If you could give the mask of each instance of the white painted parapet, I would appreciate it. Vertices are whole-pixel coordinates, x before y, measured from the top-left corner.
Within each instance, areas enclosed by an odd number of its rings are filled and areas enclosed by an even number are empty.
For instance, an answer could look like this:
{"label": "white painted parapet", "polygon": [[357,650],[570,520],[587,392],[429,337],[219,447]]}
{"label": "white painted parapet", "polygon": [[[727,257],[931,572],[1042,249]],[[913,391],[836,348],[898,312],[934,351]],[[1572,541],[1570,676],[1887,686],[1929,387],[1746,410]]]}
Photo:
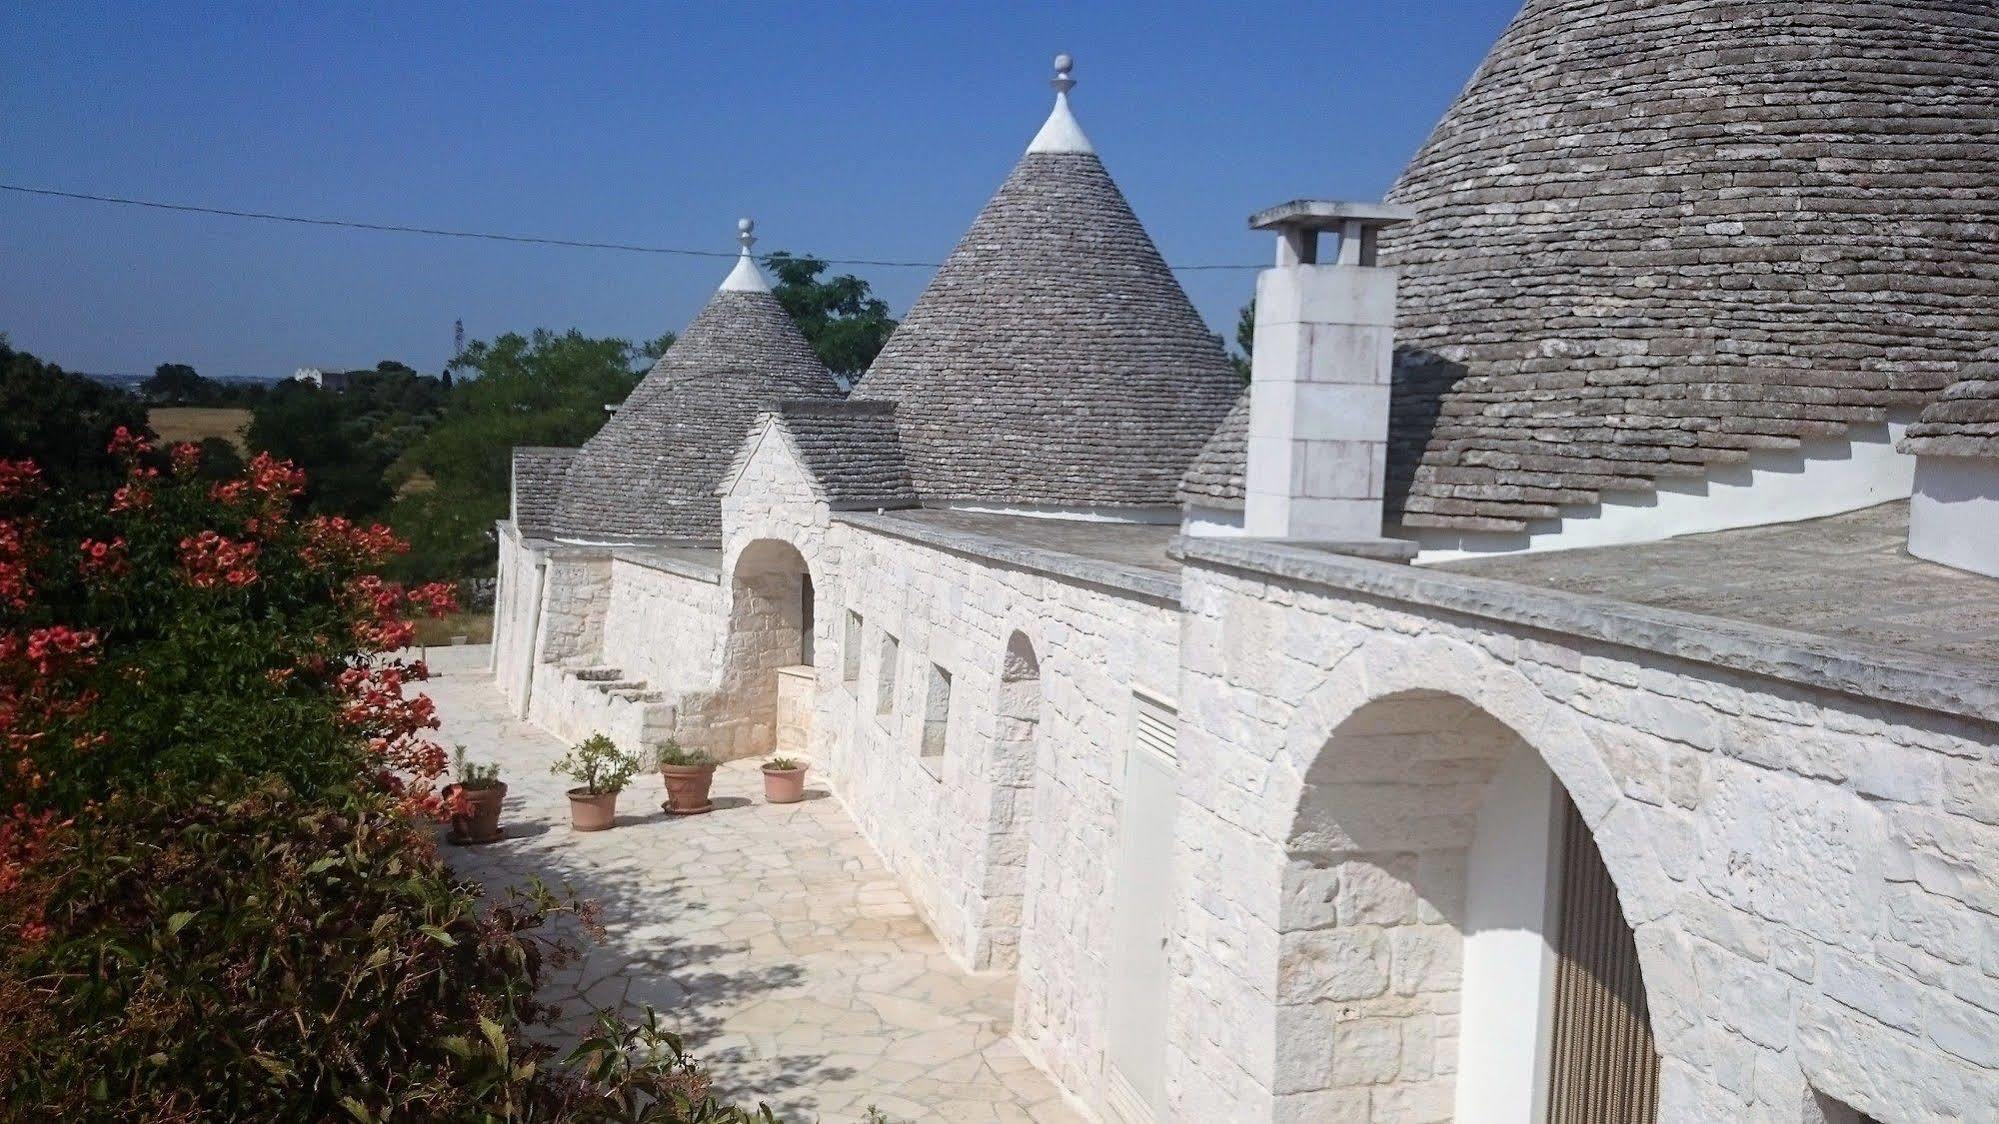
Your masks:
{"label": "white painted parapet", "polygon": [[1909,551],[1917,557],[1977,573],[1999,577],[1999,458],[1928,456],[1917,457],[1914,492],[1911,498]]}
{"label": "white painted parapet", "polygon": [[[1382,536],[1396,288],[1395,271],[1377,265],[1375,247],[1378,230],[1413,217],[1409,209],[1393,205],[1295,201],[1252,215],[1250,226],[1278,232],[1276,265],[1259,275],[1246,464],[1244,531],[1254,537],[1321,540],[1373,540]],[[1325,232],[1339,235],[1339,254],[1334,263],[1319,263],[1319,239]]]}

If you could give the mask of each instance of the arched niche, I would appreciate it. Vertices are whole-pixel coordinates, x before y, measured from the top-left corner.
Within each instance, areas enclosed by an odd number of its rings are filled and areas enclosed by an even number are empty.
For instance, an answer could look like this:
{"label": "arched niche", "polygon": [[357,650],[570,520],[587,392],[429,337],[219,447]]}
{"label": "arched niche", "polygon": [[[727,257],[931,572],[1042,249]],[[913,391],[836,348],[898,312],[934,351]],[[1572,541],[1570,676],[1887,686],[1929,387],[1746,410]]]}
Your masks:
{"label": "arched niche", "polygon": [[1656,1110],[1658,1063],[1635,942],[1590,831],[1540,754],[1512,729],[1469,701],[1447,692],[1411,689],[1366,702],[1341,722],[1306,769],[1285,849],[1279,924],[1275,1094],[1300,1106],[1344,1100],[1366,1103],[1374,1116],[1524,1122],[1648,1124]]}
{"label": "arched niche", "polygon": [[812,653],[813,582],[806,560],[792,543],[774,539],[759,539],[748,544],[738,553],[730,575],[729,621],[723,672],[722,713],[712,716],[709,724],[722,734],[716,747],[730,758],[766,754],[778,744],[780,675],[805,667]]}
{"label": "arched niche", "polygon": [[989,779],[990,807],[989,827],[982,853],[983,866],[978,895],[982,910],[976,924],[972,958],[974,968],[1009,969],[1016,965],[1025,886],[1036,757],[1043,705],[1040,658],[1025,632],[1012,632],[1002,657],[994,705],[995,734],[985,773]]}

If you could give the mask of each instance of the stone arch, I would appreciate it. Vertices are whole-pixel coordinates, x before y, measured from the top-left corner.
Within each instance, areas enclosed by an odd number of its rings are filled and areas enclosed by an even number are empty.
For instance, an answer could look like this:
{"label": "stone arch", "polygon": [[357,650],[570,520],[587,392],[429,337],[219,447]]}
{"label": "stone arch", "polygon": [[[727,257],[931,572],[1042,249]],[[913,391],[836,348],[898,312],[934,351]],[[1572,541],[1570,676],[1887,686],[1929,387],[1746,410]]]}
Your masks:
{"label": "stone arch", "polygon": [[977,896],[982,911],[974,926],[973,967],[980,969],[1011,969],[1016,963],[1024,897],[1036,763],[1043,704],[1040,660],[1030,636],[1016,629],[1010,636],[1001,659],[993,709],[995,729],[991,753],[984,770],[989,782],[989,827],[982,851],[981,883]]}
{"label": "stone arch", "polygon": [[[726,758],[769,754],[779,745],[781,679],[805,665],[812,651],[813,578],[805,556],[791,542],[769,538],[750,541],[737,554],[730,570],[728,630],[724,651],[720,713],[708,716],[710,750]],[[810,716],[809,690],[804,700],[806,719]],[[787,722],[794,717],[787,705]]]}
{"label": "stone arch", "polygon": [[[1635,935],[1618,910],[1618,890],[1565,783],[1537,747],[1477,701],[1433,685],[1477,665],[1469,650],[1406,643],[1404,655],[1416,668],[1370,678],[1370,653],[1362,651],[1330,706],[1343,715],[1296,774],[1296,792],[1283,833],[1273,1093],[1296,1109],[1350,1101],[1359,1118],[1551,1120],[1550,1105],[1580,1098],[1588,1119],[1650,1121],[1657,1097],[1658,1071]],[[1595,1096],[1603,1082],[1584,1071],[1619,1074],[1607,1099]],[[1597,1033],[1592,1018],[1619,1027],[1621,1038]]]}

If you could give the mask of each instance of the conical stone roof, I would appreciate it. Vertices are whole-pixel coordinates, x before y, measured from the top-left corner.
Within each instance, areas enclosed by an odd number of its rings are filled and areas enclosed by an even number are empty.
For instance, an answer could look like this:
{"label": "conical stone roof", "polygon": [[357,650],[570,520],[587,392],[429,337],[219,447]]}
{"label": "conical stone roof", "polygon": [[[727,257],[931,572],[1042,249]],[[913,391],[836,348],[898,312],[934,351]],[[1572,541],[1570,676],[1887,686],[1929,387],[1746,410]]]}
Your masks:
{"label": "conical stone roof", "polygon": [[1419,217],[1382,235],[1383,263],[1401,266],[1398,367],[1390,455],[1390,509],[1405,525],[1510,531],[1611,490],[1649,489],[1659,478],[1703,475],[1709,467],[1882,419],[1891,408],[1927,404],[1999,331],[1999,9],[1989,0],[1811,0],[1769,5],[1726,0],[1529,0],[1389,195]]}
{"label": "conical stone roof", "polygon": [[853,394],[856,398],[894,401],[905,456],[916,487],[926,503],[970,501],[1010,505],[1109,506],[1172,505],[1179,477],[1241,390],[1239,379],[1068,110],[1066,67],[1059,78],[1057,110],[897,328]]}
{"label": "conical stone roof", "polygon": [[759,414],[785,400],[839,399],[837,384],[777,300],[749,255],[747,245],[734,271],[602,429],[580,448],[567,470],[554,523],[559,536],[596,541],[645,540],[715,541],[720,538],[720,502],[715,490]]}

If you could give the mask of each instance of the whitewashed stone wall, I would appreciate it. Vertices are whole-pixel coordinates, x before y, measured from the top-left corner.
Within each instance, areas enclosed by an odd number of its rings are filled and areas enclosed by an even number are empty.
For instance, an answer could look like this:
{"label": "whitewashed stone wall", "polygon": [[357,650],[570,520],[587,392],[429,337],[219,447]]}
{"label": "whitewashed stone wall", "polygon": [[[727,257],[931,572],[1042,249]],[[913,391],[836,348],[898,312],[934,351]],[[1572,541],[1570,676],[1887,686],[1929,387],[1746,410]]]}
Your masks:
{"label": "whitewashed stone wall", "polygon": [[605,618],[610,598],[610,558],[601,552],[567,551],[557,546],[545,555],[532,691],[528,703],[527,720],[567,738],[586,735],[576,729],[566,694],[552,686],[560,682],[565,668],[595,663],[601,653]]}
{"label": "whitewashed stone wall", "polygon": [[825,589],[836,563],[825,543],[830,511],[781,428],[766,421],[752,435],[741,464],[722,499],[724,538],[722,566],[724,636],[719,681],[713,692],[683,704],[682,740],[726,759],[769,754],[777,746],[778,668],[796,664],[796,647],[784,645],[780,635],[796,629],[796,603],[782,607],[771,584],[774,565],[794,551],[816,590],[815,649],[821,658],[816,672],[823,687],[829,631]]}
{"label": "whitewashed stone wall", "polygon": [[531,680],[538,607],[541,597],[541,552],[527,548],[511,521],[499,524],[493,640],[493,669],[497,687],[515,715],[524,718]]}
{"label": "whitewashed stone wall", "polygon": [[[1025,571],[835,523],[832,536],[843,564],[841,584],[821,600],[828,622],[858,610],[864,621],[859,681],[841,684],[839,647],[826,645],[816,737],[833,783],[864,832],[902,878],[953,956],[973,967],[1002,967],[1013,959],[1018,975],[1014,1033],[1025,1049],[1071,1093],[1090,1103],[1100,1096],[1110,958],[1113,865],[1123,771],[1135,686],[1169,694],[1176,675],[1177,614],[1173,609],[1060,578]],[[1018,631],[1034,646],[1041,700],[1031,737],[1020,738],[1020,711],[1002,680],[1009,640]],[[920,754],[931,664],[950,672],[952,686],[947,747],[940,760]],[[883,633],[896,637],[900,663],[890,712],[877,713]],[[1008,752],[1034,754],[1025,785]]]}
{"label": "whitewashed stone wall", "polygon": [[[725,576],[753,543],[773,539],[793,544],[816,582],[816,703],[809,756],[921,909],[953,957],[974,968],[1016,966],[1018,978],[1014,1034],[1028,1053],[1076,1097],[1097,1103],[1101,1090],[1106,1000],[1111,974],[1111,858],[1115,853],[1122,771],[1135,687],[1169,695],[1177,677],[1178,610],[1096,586],[878,534],[834,519],[786,443],[767,430],[724,501]],[[931,665],[949,671],[952,684],[946,751],[927,760],[920,751]],[[1002,682],[1009,642],[1018,632],[1032,648],[1039,705],[1023,700],[1019,682]],[[896,637],[898,657],[891,708],[878,714],[883,633]],[[847,612],[863,615],[858,679],[843,679]],[[724,698],[738,673],[733,638]]]}
{"label": "whitewashed stone wall", "polygon": [[[1333,887],[1352,915],[1327,918],[1316,949],[1284,948],[1287,847],[1308,773],[1330,753],[1334,774],[1357,749],[1336,732],[1368,704],[1407,692],[1442,692],[1464,700],[1520,738],[1546,761],[1592,829],[1636,935],[1661,1059],[1661,1121],[1805,1121],[1815,1091],[1884,1120],[1999,1120],[1999,728],[1591,641],[1570,639],[1231,570],[1188,568],[1180,691],[1182,776],[1168,1085],[1179,1120],[1448,1120],[1446,1058],[1453,950],[1434,941],[1436,920],[1399,908],[1421,872],[1386,870]],[[1405,1013],[1348,1035],[1281,1012],[1300,980],[1335,983],[1384,1011],[1408,995]],[[1427,1018],[1432,1038],[1411,1031]]]}
{"label": "whitewashed stone wall", "polygon": [[620,555],[612,561],[609,600],[605,618],[602,662],[675,697],[688,691],[713,690],[719,665],[725,622],[719,582],[665,569]]}

